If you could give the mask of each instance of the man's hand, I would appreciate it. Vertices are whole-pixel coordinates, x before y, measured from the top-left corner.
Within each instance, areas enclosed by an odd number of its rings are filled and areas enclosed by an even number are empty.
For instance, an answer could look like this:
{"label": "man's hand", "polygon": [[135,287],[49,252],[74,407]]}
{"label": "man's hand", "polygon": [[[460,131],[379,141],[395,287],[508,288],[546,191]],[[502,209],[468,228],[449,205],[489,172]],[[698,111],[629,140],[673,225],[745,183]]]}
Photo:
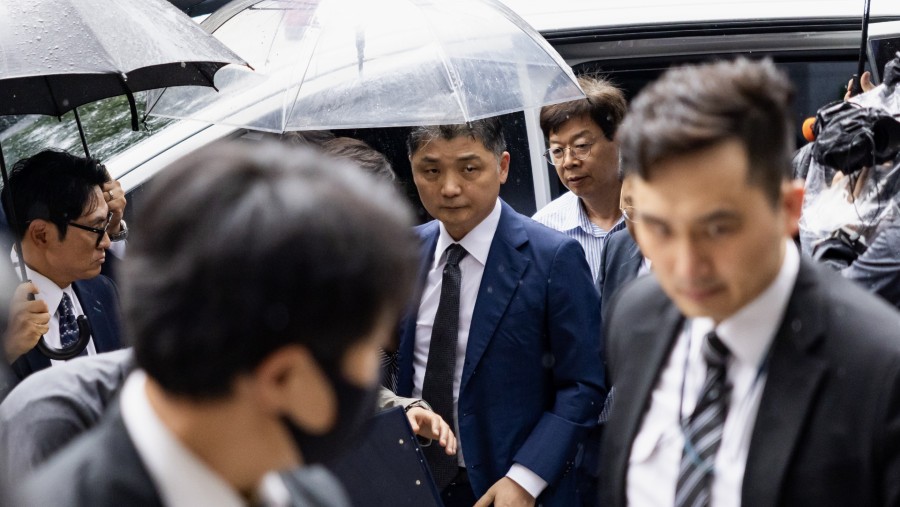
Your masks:
{"label": "man's hand", "polygon": [[517,483],[508,477],[503,477],[492,486],[478,501],[474,507],[488,507],[492,505],[496,507],[533,507],[535,504],[535,498],[531,496],[528,492]]}
{"label": "man's hand", "polygon": [[123,218],[125,209],[127,202],[125,197],[125,193],[120,184],[117,180],[112,180],[105,183],[101,186],[101,190],[111,212],[113,212],[108,230],[109,235],[114,235],[120,232],[121,226],[120,224]]}
{"label": "man's hand", "polygon": [[457,451],[457,440],[449,426],[442,418],[439,414],[421,407],[416,406],[409,409],[406,413],[414,433],[425,438],[427,438],[439,443],[445,450],[448,455],[455,455]]}
{"label": "man's hand", "polygon": [[49,331],[49,325],[50,315],[46,302],[42,300],[28,300],[28,294],[38,294],[38,288],[31,282],[26,282],[19,285],[14,292],[9,311],[9,325],[4,336],[4,350],[8,362],[12,363],[20,356],[26,353],[35,347],[41,336]]}
{"label": "man's hand", "polygon": [[[860,78],[860,86],[861,90],[860,93],[864,93],[872,90],[875,86],[871,80],[871,74],[869,71],[865,71]],[[848,83],[847,88],[847,92],[845,93],[844,100],[845,102],[851,98],[851,89],[853,85],[853,78]]]}

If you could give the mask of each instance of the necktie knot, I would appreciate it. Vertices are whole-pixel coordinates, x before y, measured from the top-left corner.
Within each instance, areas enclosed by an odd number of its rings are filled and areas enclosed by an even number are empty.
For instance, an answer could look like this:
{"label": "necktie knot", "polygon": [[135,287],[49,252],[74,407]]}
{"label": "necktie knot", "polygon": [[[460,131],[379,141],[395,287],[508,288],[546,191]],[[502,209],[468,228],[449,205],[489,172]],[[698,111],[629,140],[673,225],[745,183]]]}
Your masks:
{"label": "necktie knot", "polygon": [[466,255],[467,251],[458,243],[455,243],[450,245],[447,249],[447,264],[454,267],[458,266],[461,259]]}
{"label": "necktie knot", "polygon": [[724,367],[729,356],[730,352],[726,345],[721,340],[714,330],[706,335],[702,345],[702,353],[705,360],[710,367]]}

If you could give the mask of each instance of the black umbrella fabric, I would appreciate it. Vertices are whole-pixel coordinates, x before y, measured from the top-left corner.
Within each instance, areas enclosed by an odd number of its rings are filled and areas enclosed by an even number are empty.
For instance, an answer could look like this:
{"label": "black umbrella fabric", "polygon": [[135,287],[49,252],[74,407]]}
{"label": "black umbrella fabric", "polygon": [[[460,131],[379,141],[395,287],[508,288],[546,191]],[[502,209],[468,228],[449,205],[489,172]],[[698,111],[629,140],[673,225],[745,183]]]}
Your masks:
{"label": "black umbrella fabric", "polygon": [[[76,107],[112,96],[127,95],[131,109],[133,130],[137,130],[137,114],[133,93],[151,89],[186,85],[213,86],[213,76],[222,67],[232,63],[242,65],[247,63],[166,0],[56,0],[52,1],[4,0],[0,3],[0,115],[40,114],[58,116],[70,111],[75,112],[86,155],[89,155]],[[51,349],[42,338],[37,347],[51,359],[67,359],[78,355],[88,343],[90,332],[79,325],[81,338],[71,349]],[[5,188],[9,185],[5,162],[0,150],[0,170]],[[23,259],[19,237],[14,231],[16,251],[19,259]],[[23,281],[27,278],[23,262],[19,262]],[[18,223],[15,216],[9,216],[9,223],[13,228]]]}
{"label": "black umbrella fabric", "polygon": [[55,0],[51,2],[37,2],[33,0],[4,0],[0,5],[0,115],[41,114],[59,116],[81,105],[105,98],[157,88],[186,85],[213,86],[213,76],[221,67],[230,63],[245,64],[243,60],[205,31],[191,19],[165,0]]}

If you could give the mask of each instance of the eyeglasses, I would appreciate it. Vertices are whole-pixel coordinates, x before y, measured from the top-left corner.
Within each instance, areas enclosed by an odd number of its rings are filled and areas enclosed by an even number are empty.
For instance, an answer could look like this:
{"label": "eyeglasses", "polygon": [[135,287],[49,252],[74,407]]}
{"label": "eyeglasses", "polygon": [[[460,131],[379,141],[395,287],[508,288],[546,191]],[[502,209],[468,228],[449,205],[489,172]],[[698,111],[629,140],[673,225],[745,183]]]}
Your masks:
{"label": "eyeglasses", "polygon": [[568,147],[554,147],[549,149],[544,152],[544,155],[548,162],[556,166],[563,162],[567,150],[571,152],[572,156],[577,159],[582,161],[587,159],[591,152],[592,145],[596,143],[590,142],[592,143],[581,143]]}
{"label": "eyeglasses", "polygon": [[638,218],[634,206],[626,206],[620,209],[625,219],[630,222],[637,222]]}
{"label": "eyeglasses", "polygon": [[98,235],[96,242],[95,247],[99,247],[99,246],[102,241],[104,236],[107,232],[107,230],[110,224],[113,213],[109,212],[107,216],[105,224],[102,228],[97,228],[75,223],[76,222],[68,222],[68,225],[87,231],[92,232]]}

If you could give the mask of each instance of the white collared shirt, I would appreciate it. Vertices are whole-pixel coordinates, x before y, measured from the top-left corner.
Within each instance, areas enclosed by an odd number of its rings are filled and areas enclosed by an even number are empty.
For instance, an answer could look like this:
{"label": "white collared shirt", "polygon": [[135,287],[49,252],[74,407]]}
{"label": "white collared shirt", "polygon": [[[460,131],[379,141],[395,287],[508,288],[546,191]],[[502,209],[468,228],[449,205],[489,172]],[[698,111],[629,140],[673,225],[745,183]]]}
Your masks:
{"label": "white collared shirt", "polygon": [[[487,217],[458,242],[468,252],[459,262],[461,276],[457,347],[457,360],[455,366],[453,386],[454,416],[458,410],[458,401],[462,375],[466,354],[468,338],[475,304],[492,242],[499,222],[502,208],[498,198],[493,210]],[[431,267],[428,273],[420,304],[416,325],[415,347],[413,360],[414,374],[413,398],[421,398],[430,347],[432,331],[441,294],[443,273],[447,258],[446,249],[455,242],[442,223],[439,223],[440,230]],[[462,445],[458,445],[458,455],[460,466],[464,464]],[[455,433],[459,438],[458,421],[447,421],[454,426]]]}
{"label": "white collared shirt", "polygon": [[532,218],[536,221],[546,226],[559,231],[578,241],[582,247],[592,275],[592,279],[596,282],[598,277],[602,260],[602,252],[609,235],[626,227],[623,216],[608,232],[590,221],[581,199],[571,192],[566,192],[539,210]]}
{"label": "white collared shirt", "polygon": [[[134,370],[127,379],[121,394],[121,412],[125,427],[165,506],[176,507],[213,506],[220,507],[244,507],[248,505],[234,489],[182,444],[157,416],[146,395],[146,373],[141,370]],[[275,507],[286,507],[290,502],[283,484],[274,472],[265,476],[260,490],[264,505]]]}
{"label": "white collared shirt", "polygon": [[[50,314],[49,329],[44,336],[45,342],[52,348],[61,348],[58,309],[64,293],[68,295],[73,304],[75,316],[85,315],[82,306],[71,284],[62,290],[57,284],[38,272],[32,270],[26,265],[26,272],[29,278],[39,291],[35,298],[46,302]],[[85,349],[88,355],[96,355],[96,348],[92,337]],[[65,364],[65,361],[51,359],[51,365]]]}
{"label": "white collared shirt", "polygon": [[710,505],[717,507],[740,506],[744,471],[751,438],[766,379],[765,363],[768,351],[782,320],[799,271],[799,254],[793,243],[788,240],[782,265],[774,281],[759,296],[715,327],[712,318],[688,318],[676,341],[651,395],[649,408],[631,448],[626,484],[628,504],[644,506],[673,506],[684,442],[680,420],[691,416],[703,386],[707,367],[701,351],[702,342],[706,334],[714,329],[732,354],[727,365],[727,380],[733,386],[720,446],[715,459]]}

